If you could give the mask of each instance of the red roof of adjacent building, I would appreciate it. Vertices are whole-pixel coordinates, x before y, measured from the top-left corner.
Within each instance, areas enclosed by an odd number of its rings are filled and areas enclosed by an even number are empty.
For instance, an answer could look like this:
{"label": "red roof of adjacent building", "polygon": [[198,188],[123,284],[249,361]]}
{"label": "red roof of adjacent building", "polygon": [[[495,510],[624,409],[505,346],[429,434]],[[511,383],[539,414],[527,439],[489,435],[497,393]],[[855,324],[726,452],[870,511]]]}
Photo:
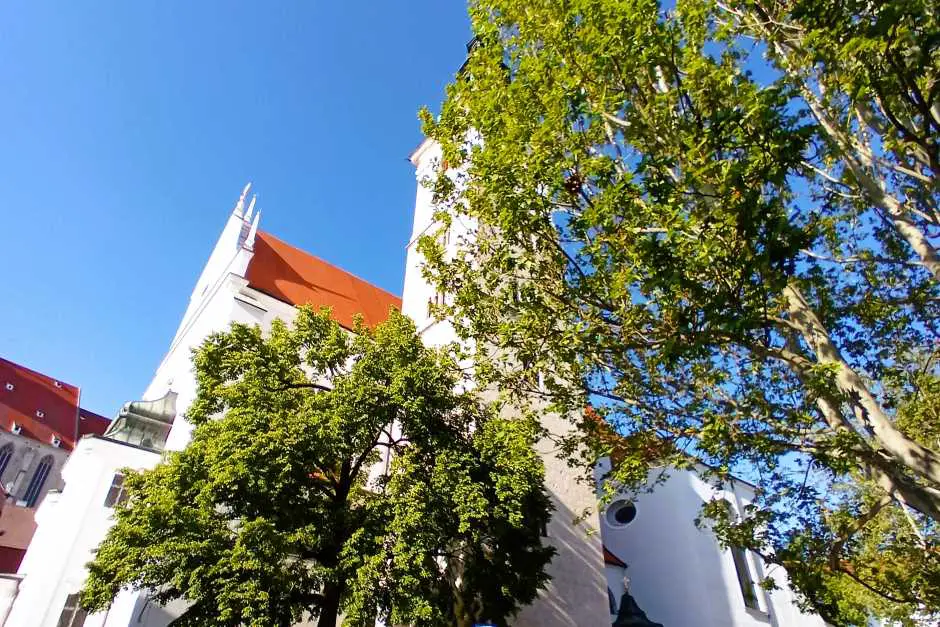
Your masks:
{"label": "red roof of adjacent building", "polygon": [[354,316],[360,313],[366,326],[374,326],[387,319],[390,309],[401,309],[401,299],[313,255],[292,246],[265,232],[258,231],[254,245],[254,254],[248,265],[245,277],[251,287],[294,306],[311,305],[316,308],[331,307],[333,319],[344,327],[352,329]]}
{"label": "red roof of adjacent building", "polygon": [[59,438],[61,448],[73,450],[77,438],[86,433],[98,433],[103,431],[109,421],[101,416],[79,408],[80,391],[78,387],[58,380],[0,357],[0,428],[11,432],[15,423],[20,429],[20,435],[48,444],[52,443],[54,438]]}
{"label": "red roof of adjacent building", "polygon": [[98,435],[103,435],[112,421],[105,417],[80,407],[79,412],[78,438],[88,434]]}

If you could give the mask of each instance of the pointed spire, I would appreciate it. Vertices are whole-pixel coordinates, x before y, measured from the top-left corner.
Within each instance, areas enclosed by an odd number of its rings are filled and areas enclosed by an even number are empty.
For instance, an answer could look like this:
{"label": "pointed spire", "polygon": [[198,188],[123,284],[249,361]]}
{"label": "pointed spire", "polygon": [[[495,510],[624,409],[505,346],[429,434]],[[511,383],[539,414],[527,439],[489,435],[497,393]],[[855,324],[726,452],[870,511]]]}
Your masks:
{"label": "pointed spire", "polygon": [[249,250],[253,250],[261,214],[260,209],[255,215],[250,228],[245,239],[243,246]]}
{"label": "pointed spire", "polygon": [[255,205],[256,201],[256,194],[253,194],[247,210],[244,215],[244,220],[246,221],[251,220]]}
{"label": "pointed spire", "polygon": [[246,197],[251,188],[251,182],[248,182],[243,189],[240,196],[238,201],[233,211],[233,213],[239,217],[242,217],[244,209]]}

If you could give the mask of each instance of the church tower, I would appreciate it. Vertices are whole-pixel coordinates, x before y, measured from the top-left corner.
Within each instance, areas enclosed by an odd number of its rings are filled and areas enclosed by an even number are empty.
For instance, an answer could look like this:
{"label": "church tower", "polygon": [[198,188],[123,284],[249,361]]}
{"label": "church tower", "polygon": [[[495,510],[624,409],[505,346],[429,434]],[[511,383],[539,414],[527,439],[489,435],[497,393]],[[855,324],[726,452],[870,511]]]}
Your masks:
{"label": "church tower", "polygon": [[[545,441],[539,448],[545,464],[546,484],[555,509],[545,540],[558,550],[548,569],[552,581],[535,602],[522,610],[512,624],[522,627],[574,627],[606,625],[611,623],[594,489],[576,480],[575,472],[555,454],[551,444]],[[422,276],[423,257],[417,249],[418,240],[425,235],[437,236],[449,253],[473,237],[473,225],[455,218],[447,231],[434,218],[433,192],[423,183],[435,173],[441,161],[441,149],[434,141],[426,139],[410,157],[416,169],[417,188],[413,228],[408,242],[401,310],[414,321],[425,343],[431,346],[445,345],[457,338],[448,320],[437,321],[431,316],[429,304],[442,301],[445,297]],[[558,434],[571,427],[569,422],[559,417],[547,417],[544,423],[550,432]]]}

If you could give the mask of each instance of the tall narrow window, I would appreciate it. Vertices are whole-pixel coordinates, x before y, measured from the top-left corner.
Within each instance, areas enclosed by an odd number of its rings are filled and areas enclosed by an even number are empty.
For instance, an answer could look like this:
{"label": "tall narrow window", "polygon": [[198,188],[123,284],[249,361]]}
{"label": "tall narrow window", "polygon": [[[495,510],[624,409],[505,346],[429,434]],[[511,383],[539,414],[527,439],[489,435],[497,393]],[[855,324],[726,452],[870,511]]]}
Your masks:
{"label": "tall narrow window", "polygon": [[46,456],[40,460],[28,485],[23,497],[27,507],[34,507],[38,500],[47,478],[51,471],[53,463],[53,456]]}
{"label": "tall narrow window", "polygon": [[114,475],[110,489],[105,500],[105,507],[113,507],[126,501],[128,495],[124,486],[124,475],[119,473]]}
{"label": "tall narrow window", "polygon": [[746,607],[757,610],[760,610],[754,583],[751,577],[745,550],[737,546],[732,546],[731,550],[739,584],[744,600]]}
{"label": "tall narrow window", "polygon": [[438,238],[440,242],[445,248],[449,245],[451,238],[451,231],[450,227],[442,227],[438,232]]}
{"label": "tall narrow window", "polygon": [[9,443],[0,448],[0,477],[1,479],[14,453],[14,448],[12,443]]}
{"label": "tall narrow window", "polygon": [[87,615],[87,612],[79,606],[79,594],[70,594],[67,598],[58,622],[57,627],[83,627]]}
{"label": "tall narrow window", "polygon": [[[746,607],[757,610],[760,609],[754,581],[752,579],[745,549],[739,546],[733,546],[730,548],[739,584]],[[727,514],[732,520],[736,517],[734,508],[730,502],[726,500],[723,503],[725,507]]]}
{"label": "tall narrow window", "polygon": [[444,305],[446,301],[445,294],[442,292],[436,292],[433,297],[434,298],[428,300],[428,317],[433,317],[435,312],[434,311],[435,306],[439,307]]}

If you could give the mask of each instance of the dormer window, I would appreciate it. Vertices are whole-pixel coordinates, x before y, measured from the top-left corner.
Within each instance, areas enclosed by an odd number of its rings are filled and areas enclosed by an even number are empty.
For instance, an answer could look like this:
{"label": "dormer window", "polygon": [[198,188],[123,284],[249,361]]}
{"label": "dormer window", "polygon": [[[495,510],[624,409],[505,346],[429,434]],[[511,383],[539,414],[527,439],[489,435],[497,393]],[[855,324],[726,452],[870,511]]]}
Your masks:
{"label": "dormer window", "polygon": [[57,448],[61,445],[61,441],[59,437],[54,435],[52,436],[51,442],[52,446]]}
{"label": "dormer window", "polygon": [[37,418],[39,418],[41,419],[45,417],[44,411],[40,410],[36,410],[35,414]]}
{"label": "dormer window", "polygon": [[14,383],[8,382],[5,385],[5,389],[8,391],[14,391],[15,387]]}
{"label": "dormer window", "polygon": [[18,424],[14,422],[11,428],[12,433],[17,435],[21,433],[22,429],[21,425]]}
{"label": "dormer window", "polygon": [[53,382],[55,387],[58,388],[63,388],[62,383],[56,380],[56,381]]}

